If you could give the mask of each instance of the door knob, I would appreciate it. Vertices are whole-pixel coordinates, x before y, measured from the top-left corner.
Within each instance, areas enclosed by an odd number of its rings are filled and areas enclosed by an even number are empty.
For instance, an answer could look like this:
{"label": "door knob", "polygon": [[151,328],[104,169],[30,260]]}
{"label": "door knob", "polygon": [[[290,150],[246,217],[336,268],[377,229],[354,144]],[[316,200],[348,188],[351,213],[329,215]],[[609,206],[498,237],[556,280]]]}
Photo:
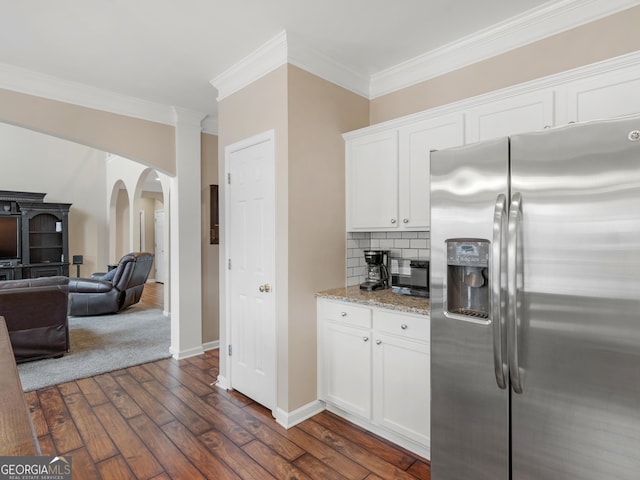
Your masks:
{"label": "door knob", "polygon": [[266,293],[270,292],[271,287],[270,286],[269,284],[263,284],[265,285],[260,285],[259,290],[261,292],[266,292]]}

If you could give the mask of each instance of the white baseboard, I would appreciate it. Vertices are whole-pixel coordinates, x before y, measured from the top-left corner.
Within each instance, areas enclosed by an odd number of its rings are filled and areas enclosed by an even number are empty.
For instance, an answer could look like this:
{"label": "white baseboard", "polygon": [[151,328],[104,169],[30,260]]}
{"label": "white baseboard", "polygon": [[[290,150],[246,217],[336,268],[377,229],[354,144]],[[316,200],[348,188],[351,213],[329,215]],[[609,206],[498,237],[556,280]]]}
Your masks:
{"label": "white baseboard", "polygon": [[318,400],[315,400],[291,412],[286,412],[280,408],[276,408],[275,415],[276,422],[285,428],[290,428],[315,415],[325,410],[325,403]]}
{"label": "white baseboard", "polygon": [[219,344],[220,344],[219,340],[215,340],[217,341],[207,342],[202,345],[204,351],[214,350],[215,349],[219,349]]}
{"label": "white baseboard", "polygon": [[198,346],[190,349],[183,350],[178,352],[171,348],[170,347],[170,352],[174,359],[179,360],[195,356],[200,355],[204,353],[203,346]]}
{"label": "white baseboard", "polygon": [[228,380],[225,376],[221,375],[218,375],[215,385],[216,387],[221,388],[225,390],[229,390],[230,389],[230,385]]}

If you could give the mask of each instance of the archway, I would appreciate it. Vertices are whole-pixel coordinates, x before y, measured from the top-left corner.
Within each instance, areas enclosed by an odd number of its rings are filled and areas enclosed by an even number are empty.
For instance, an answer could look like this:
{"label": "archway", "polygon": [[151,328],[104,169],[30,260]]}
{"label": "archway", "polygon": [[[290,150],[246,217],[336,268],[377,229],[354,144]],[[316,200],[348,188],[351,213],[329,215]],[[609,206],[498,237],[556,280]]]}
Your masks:
{"label": "archway", "polygon": [[154,264],[148,280],[164,284],[164,307],[165,313],[169,312],[169,291],[170,283],[169,268],[170,262],[169,247],[169,230],[168,199],[169,177],[151,168],[147,168],[139,174],[134,193],[135,215],[134,221],[135,229],[133,240],[137,249],[155,254]]}

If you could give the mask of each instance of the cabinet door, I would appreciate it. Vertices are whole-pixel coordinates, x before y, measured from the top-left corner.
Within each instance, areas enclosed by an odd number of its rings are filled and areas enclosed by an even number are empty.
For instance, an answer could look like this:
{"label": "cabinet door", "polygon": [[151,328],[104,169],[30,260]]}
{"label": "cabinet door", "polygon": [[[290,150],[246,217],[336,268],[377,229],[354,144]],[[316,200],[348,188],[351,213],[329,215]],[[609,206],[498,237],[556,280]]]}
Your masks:
{"label": "cabinet door", "polygon": [[370,330],[351,327],[334,322],[325,322],[322,345],[323,357],[324,400],[333,404],[349,412],[367,419],[371,419],[371,351]]}
{"label": "cabinet door", "polygon": [[373,355],[373,384],[374,422],[428,447],[430,443],[430,363],[429,344],[375,332],[374,336]]}
{"label": "cabinet door", "polygon": [[567,88],[567,99],[568,121],[579,122],[610,118],[640,113],[640,73],[637,66],[627,68],[600,75],[570,84]]}
{"label": "cabinet door", "polygon": [[468,110],[467,117],[466,139],[468,143],[548,128],[554,125],[554,98],[552,90],[525,95],[521,95],[505,100],[497,101]]}
{"label": "cabinet door", "polygon": [[347,141],[346,164],[347,231],[365,231],[397,228],[398,224],[398,136],[396,130],[368,135]]}
{"label": "cabinet door", "polygon": [[464,144],[464,133],[463,114],[457,114],[419,122],[401,128],[399,132],[399,216],[400,227],[406,230],[424,230],[429,228],[430,208],[430,151],[438,149],[442,149]]}

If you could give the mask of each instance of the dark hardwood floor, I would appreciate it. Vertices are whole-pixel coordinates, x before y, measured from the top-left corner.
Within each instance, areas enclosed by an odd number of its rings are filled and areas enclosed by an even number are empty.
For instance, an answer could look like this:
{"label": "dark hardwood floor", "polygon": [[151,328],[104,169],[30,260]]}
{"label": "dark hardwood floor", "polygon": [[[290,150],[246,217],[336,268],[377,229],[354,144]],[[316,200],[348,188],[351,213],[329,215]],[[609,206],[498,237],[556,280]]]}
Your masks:
{"label": "dark hardwood floor", "polygon": [[[218,374],[219,358],[217,350],[184,360],[166,359],[27,393],[26,397],[44,455],[72,455],[74,479],[221,479],[408,479],[430,479],[430,469],[427,461],[355,426],[328,412],[324,412],[287,430],[278,425],[267,410],[239,393],[225,391],[212,385]],[[142,301],[162,306],[162,284],[148,284]]]}
{"label": "dark hardwood floor", "polygon": [[160,283],[146,283],[144,287],[141,299],[141,303],[142,303],[154,308],[158,308],[162,309],[164,306],[164,284]]}

